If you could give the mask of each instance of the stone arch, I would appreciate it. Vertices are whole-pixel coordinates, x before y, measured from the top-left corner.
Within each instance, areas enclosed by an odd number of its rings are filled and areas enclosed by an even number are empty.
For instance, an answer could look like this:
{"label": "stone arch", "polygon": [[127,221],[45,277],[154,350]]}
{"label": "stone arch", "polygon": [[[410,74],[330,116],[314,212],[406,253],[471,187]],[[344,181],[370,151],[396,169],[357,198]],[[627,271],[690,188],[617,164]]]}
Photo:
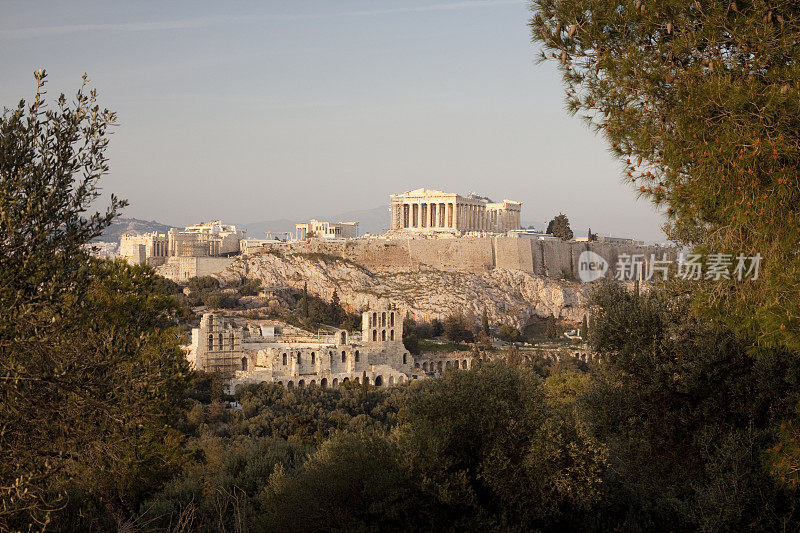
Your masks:
{"label": "stone arch", "polygon": [[248,362],[246,357],[242,357],[241,362],[241,371],[247,371],[248,369]]}
{"label": "stone arch", "polygon": [[355,377],[353,381],[357,384],[361,383],[360,382],[359,378],[357,377]]}
{"label": "stone arch", "polygon": [[377,314],[378,313],[374,312],[372,314],[372,324],[373,326],[377,326]]}
{"label": "stone arch", "polygon": [[386,341],[386,331],[384,328],[381,333],[381,339],[382,341]]}
{"label": "stone arch", "polygon": [[372,333],[372,339],[373,341],[377,341],[377,330],[374,329]]}
{"label": "stone arch", "polygon": [[381,375],[375,377],[374,383],[376,387],[379,387],[383,385],[383,379]]}
{"label": "stone arch", "polygon": [[461,368],[463,369],[467,369],[467,361],[465,358],[462,362],[462,364]]}
{"label": "stone arch", "polygon": [[305,382],[302,378],[298,383],[298,387],[299,389],[303,389],[305,386]]}
{"label": "stone arch", "polygon": [[394,327],[395,323],[394,320],[395,315],[394,312],[391,312],[390,315],[390,327]]}
{"label": "stone arch", "polygon": [[345,377],[342,381],[343,384],[349,381],[349,378],[347,377]]}
{"label": "stone arch", "polygon": [[294,388],[294,384],[293,381],[289,380],[287,384],[287,388],[288,390],[292,390]]}
{"label": "stone arch", "polygon": [[338,387],[339,383],[338,378],[334,378],[332,382],[332,387],[334,388]]}
{"label": "stone arch", "polygon": [[341,353],[341,362],[344,363],[346,362],[346,352],[343,350]]}
{"label": "stone arch", "polygon": [[[429,371],[428,370],[428,365],[427,361],[422,363],[422,370],[425,372]],[[417,363],[417,368],[419,365],[419,363]]]}
{"label": "stone arch", "polygon": [[386,313],[384,312],[382,313],[381,322],[381,327],[385,327],[386,325]]}
{"label": "stone arch", "polygon": [[316,384],[315,380],[312,379],[309,384],[310,387],[313,386],[317,385]]}
{"label": "stone arch", "polygon": [[442,361],[439,361],[437,364],[437,369],[440,374],[442,371]]}
{"label": "stone arch", "polygon": [[445,364],[445,368],[448,369],[451,367],[451,361],[447,360]]}
{"label": "stone arch", "polygon": [[327,387],[327,378],[322,378],[320,381],[320,387],[324,389],[328,388]]}
{"label": "stone arch", "polygon": [[390,331],[390,340],[393,341],[395,340],[395,333],[393,329],[391,330]]}

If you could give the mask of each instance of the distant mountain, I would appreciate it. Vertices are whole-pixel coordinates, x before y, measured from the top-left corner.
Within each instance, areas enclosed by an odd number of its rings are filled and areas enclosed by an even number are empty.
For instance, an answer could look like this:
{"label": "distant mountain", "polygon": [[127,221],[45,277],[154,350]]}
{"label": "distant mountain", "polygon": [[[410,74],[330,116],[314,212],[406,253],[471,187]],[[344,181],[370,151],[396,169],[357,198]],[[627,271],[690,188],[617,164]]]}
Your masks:
{"label": "distant mountain", "polygon": [[94,242],[110,242],[119,243],[121,236],[125,234],[142,234],[152,232],[166,233],[174,226],[166,225],[156,221],[148,221],[132,218],[127,218],[119,217],[106,229],[100,237],[93,239]]}

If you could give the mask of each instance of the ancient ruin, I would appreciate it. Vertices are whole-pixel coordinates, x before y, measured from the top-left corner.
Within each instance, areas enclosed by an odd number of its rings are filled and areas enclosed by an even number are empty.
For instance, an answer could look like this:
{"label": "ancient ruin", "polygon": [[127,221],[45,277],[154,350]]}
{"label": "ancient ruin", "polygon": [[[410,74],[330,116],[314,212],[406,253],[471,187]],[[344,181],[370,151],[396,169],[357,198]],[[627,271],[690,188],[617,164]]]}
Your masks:
{"label": "ancient ruin", "polygon": [[362,312],[362,330],[360,334],[334,328],[315,334],[308,332],[287,335],[273,327],[250,324],[244,327],[238,327],[211,313],[203,314],[199,328],[192,329],[192,343],[187,349],[187,358],[196,369],[217,373],[226,378],[231,388],[244,383],[277,383],[291,389],[317,385],[323,388],[334,387],[350,381],[378,386],[390,386],[437,375],[450,368],[472,368],[472,356],[461,355],[455,359],[447,356],[434,360],[426,359],[423,367],[406,349],[402,341],[402,319],[398,311],[390,307]]}
{"label": "ancient ruin", "polygon": [[428,233],[435,234],[439,233],[460,235],[471,232],[488,233],[502,233],[520,228],[521,203],[514,201],[493,202],[489,199],[472,193],[465,197],[454,193],[446,193],[442,191],[421,188],[400,194],[391,195],[391,231],[411,234]]}

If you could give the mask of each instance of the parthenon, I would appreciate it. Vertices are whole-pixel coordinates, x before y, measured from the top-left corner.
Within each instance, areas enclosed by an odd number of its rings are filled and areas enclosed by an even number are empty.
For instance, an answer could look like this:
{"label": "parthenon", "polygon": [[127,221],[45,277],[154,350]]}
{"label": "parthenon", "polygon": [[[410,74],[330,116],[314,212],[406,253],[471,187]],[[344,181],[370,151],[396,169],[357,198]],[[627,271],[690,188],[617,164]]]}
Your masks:
{"label": "parthenon", "polygon": [[446,193],[442,191],[421,188],[400,194],[391,195],[392,230],[400,232],[427,233],[459,233],[472,232],[501,233],[520,228],[521,202],[506,200],[502,202],[493,202],[487,198],[472,194],[465,197],[455,193]]}

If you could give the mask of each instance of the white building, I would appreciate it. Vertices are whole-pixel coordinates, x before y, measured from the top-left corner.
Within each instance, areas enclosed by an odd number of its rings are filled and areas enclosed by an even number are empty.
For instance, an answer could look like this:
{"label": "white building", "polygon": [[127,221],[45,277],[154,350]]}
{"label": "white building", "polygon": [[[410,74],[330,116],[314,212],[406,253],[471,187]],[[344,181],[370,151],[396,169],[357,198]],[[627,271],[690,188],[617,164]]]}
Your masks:
{"label": "white building", "polygon": [[296,240],[301,241],[312,238],[323,239],[345,239],[358,237],[358,222],[346,222],[332,223],[312,219],[307,223],[302,223],[296,224],[296,232],[295,236]]}
{"label": "white building", "polygon": [[392,231],[402,233],[444,233],[461,234],[469,232],[503,233],[520,228],[521,203],[507,199],[502,202],[493,202],[489,199],[472,193],[465,197],[454,193],[446,193],[442,191],[421,188],[400,194],[391,195]]}

